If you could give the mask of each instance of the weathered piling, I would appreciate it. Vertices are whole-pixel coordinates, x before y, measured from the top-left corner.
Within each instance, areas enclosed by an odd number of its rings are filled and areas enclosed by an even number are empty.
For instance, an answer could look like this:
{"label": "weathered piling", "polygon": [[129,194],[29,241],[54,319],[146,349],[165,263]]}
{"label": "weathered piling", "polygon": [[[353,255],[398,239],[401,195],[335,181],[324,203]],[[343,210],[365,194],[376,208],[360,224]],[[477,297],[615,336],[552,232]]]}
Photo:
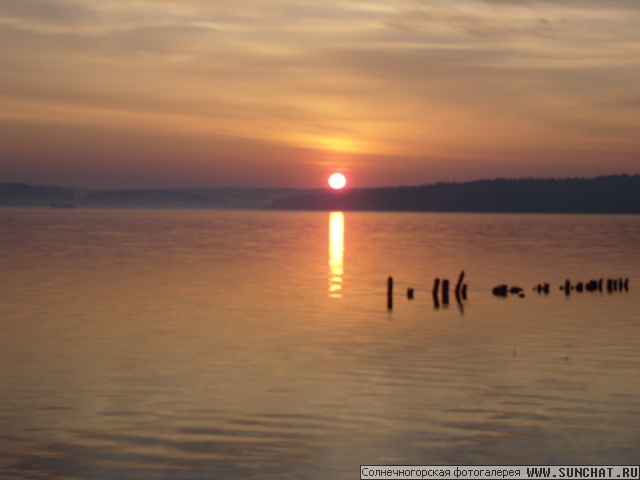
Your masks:
{"label": "weathered piling", "polygon": [[571,290],[571,283],[569,279],[568,278],[565,282],[564,287],[565,295],[569,295]]}
{"label": "weathered piling", "polygon": [[442,282],[442,301],[443,305],[448,305],[449,303],[449,280],[447,279],[443,279]]}
{"label": "weathered piling", "polygon": [[414,289],[412,288],[408,288],[407,291],[407,297],[410,301],[411,300],[414,298]]}
{"label": "weathered piling", "polygon": [[458,298],[459,298],[462,285],[462,284],[465,274],[464,269],[462,272],[461,270],[457,283],[456,282],[455,293]]}
{"label": "weathered piling", "polygon": [[576,292],[580,293],[583,292],[584,288],[584,286],[583,282],[578,282],[576,285],[575,290],[576,288]]}
{"label": "weathered piling", "polygon": [[460,310],[461,314],[465,314],[464,313],[463,305],[461,297],[460,292],[459,290],[454,289],[454,294],[456,302]]}
{"label": "weathered piling", "polygon": [[508,290],[509,293],[512,294],[517,294],[520,298],[524,298],[525,294],[524,295],[524,290],[522,287],[516,286],[511,286]]}
{"label": "weathered piling", "polygon": [[392,311],[393,307],[393,279],[390,275],[388,278],[387,287],[387,309]]}
{"label": "weathered piling", "polygon": [[607,279],[606,288],[607,292],[610,293],[613,291],[613,283],[611,278]]}
{"label": "weathered piling", "polygon": [[460,293],[454,291],[455,295],[456,302],[461,315],[464,315],[464,305],[461,298]]}
{"label": "weathered piling", "polygon": [[502,297],[506,297],[508,292],[508,286],[503,284],[495,286],[492,290],[492,292],[495,296]]}
{"label": "weathered piling", "polygon": [[433,287],[432,292],[434,296],[437,296],[440,284],[440,278],[435,278]]}
{"label": "weathered piling", "polygon": [[543,293],[548,294],[549,294],[549,291],[550,287],[549,283],[546,283],[542,284],[538,284],[534,287],[534,291],[535,291],[539,294]]}
{"label": "weathered piling", "polygon": [[626,293],[629,289],[628,288],[629,278],[625,278],[623,285],[623,287]]}
{"label": "weathered piling", "polygon": [[467,284],[464,284],[461,291],[462,299],[466,301],[467,299]]}

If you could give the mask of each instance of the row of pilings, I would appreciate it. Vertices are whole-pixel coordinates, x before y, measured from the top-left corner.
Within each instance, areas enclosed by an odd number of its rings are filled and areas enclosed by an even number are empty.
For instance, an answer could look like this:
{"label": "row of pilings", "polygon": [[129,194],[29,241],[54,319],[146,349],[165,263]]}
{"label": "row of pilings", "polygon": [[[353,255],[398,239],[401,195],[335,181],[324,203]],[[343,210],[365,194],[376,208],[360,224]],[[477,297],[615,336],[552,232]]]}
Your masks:
{"label": "row of pilings", "polygon": [[[574,291],[578,293],[587,292],[601,292],[605,291],[608,293],[629,291],[629,278],[620,278],[597,279],[586,282],[580,281],[573,285],[569,278],[558,288],[567,295]],[[432,289],[432,295],[434,306],[437,310],[442,305],[447,307],[450,303],[449,299],[450,281],[446,279],[435,278]],[[454,289],[455,299],[462,313],[463,310],[463,301],[467,301],[467,285],[464,281],[465,272],[461,271]],[[524,288],[517,286],[509,286],[505,284],[499,284],[492,289],[493,296],[506,297],[510,294],[524,298]],[[387,284],[387,310],[393,310],[393,277],[389,276]],[[540,283],[533,287],[533,291],[547,296],[550,292],[550,283]],[[414,288],[407,288],[407,298],[412,301],[414,297]]]}
{"label": "row of pilings", "polygon": [[[573,292],[581,293],[584,292],[601,292],[606,291],[607,293],[620,292],[629,292],[629,278],[610,278],[605,281],[604,277],[598,280],[591,280],[587,282],[580,281],[574,284],[568,278],[559,288],[565,295],[569,295]],[[510,294],[516,294],[520,297],[525,297],[524,289],[521,287],[501,284],[494,287],[492,290],[493,295],[499,297],[506,297]],[[533,287],[533,291],[537,293],[546,295],[550,293],[550,283],[540,283]]]}
{"label": "row of pilings", "polygon": [[591,280],[588,282],[584,282],[579,281],[575,285],[571,283],[570,279],[567,279],[564,284],[560,286],[560,290],[564,291],[565,295],[569,295],[573,291],[580,293],[585,291],[590,292],[596,292],[594,291],[602,292],[606,289],[606,293],[621,292],[628,292],[629,290],[628,285],[629,281],[628,277],[624,279],[620,278],[608,278],[605,285],[605,279],[601,278],[598,280]]}
{"label": "row of pilings", "polygon": [[[433,304],[436,309],[441,305],[448,306],[450,302],[449,298],[450,282],[448,279],[435,278],[432,289]],[[465,272],[461,271],[454,289],[455,298],[461,311],[463,307],[463,301],[467,301],[467,291],[468,287],[464,280]],[[387,284],[387,310],[393,310],[393,277],[389,276]],[[407,298],[411,301],[414,297],[414,288],[407,288]]]}

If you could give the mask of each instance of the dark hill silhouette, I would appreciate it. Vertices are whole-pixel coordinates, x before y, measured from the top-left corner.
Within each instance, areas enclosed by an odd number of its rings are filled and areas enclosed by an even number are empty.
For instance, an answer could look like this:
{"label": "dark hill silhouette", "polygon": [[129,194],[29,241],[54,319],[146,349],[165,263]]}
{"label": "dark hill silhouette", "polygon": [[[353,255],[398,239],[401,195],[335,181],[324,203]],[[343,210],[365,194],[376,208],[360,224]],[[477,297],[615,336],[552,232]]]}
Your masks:
{"label": "dark hill silhouette", "polygon": [[474,181],[465,183],[441,183],[411,187],[374,188],[304,193],[274,200],[272,209],[295,210],[389,211],[471,212],[538,213],[640,213],[640,175],[620,175],[616,176],[603,176],[592,179],[502,179]]}

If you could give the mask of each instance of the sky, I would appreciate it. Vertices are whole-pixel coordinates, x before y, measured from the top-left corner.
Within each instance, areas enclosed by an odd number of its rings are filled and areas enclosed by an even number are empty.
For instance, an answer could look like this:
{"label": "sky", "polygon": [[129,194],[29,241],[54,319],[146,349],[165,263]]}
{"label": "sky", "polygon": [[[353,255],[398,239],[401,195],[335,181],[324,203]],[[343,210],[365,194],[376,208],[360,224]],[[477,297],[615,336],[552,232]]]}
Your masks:
{"label": "sky", "polygon": [[323,187],[332,171],[343,171],[351,187],[407,185],[504,177],[591,177],[605,174],[640,173],[640,4],[639,0],[477,0],[389,1],[327,0],[0,0],[0,181],[94,188],[205,187]]}

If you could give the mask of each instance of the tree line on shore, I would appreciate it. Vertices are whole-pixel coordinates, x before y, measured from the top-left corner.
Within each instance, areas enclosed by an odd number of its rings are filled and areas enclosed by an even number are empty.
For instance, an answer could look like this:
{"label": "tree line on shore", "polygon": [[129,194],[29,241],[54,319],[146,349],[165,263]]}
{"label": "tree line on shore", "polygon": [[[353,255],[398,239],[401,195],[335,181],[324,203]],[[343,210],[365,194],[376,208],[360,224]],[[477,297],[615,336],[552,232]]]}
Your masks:
{"label": "tree line on shore", "polygon": [[405,186],[302,193],[274,200],[271,208],[289,210],[391,211],[472,212],[533,213],[640,213],[640,175],[620,175],[616,176],[602,176],[591,179],[505,179],[483,180],[461,183],[440,183],[410,187]]}

